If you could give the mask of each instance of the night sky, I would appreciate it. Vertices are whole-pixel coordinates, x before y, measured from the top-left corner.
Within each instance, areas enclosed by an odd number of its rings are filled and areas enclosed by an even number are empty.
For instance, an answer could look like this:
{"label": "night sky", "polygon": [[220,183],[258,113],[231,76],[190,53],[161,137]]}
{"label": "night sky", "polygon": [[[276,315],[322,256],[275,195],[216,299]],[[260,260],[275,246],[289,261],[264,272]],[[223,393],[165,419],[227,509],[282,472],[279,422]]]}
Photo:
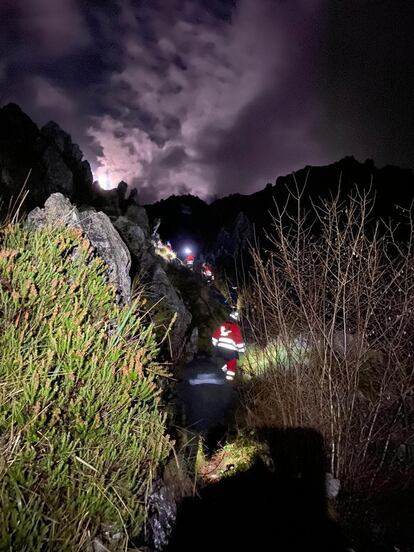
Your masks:
{"label": "night sky", "polygon": [[17,102],[39,125],[53,119],[72,135],[90,162],[95,176],[103,186],[114,185],[122,179],[139,188],[141,201],[146,202],[175,193],[191,192],[205,198],[236,192],[250,193],[278,177],[309,164],[327,164],[350,154],[361,160],[372,157],[378,166],[393,164],[414,167],[414,4],[412,0],[6,0],[0,0],[0,103]]}

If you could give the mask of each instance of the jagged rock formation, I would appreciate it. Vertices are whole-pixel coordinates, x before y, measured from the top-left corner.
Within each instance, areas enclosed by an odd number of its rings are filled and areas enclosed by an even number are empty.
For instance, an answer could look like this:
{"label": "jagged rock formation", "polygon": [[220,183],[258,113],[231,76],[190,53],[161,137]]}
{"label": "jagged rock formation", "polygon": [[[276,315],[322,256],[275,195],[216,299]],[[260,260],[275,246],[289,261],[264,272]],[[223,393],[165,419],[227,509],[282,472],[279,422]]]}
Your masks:
{"label": "jagged rock formation", "polygon": [[37,206],[43,205],[46,200],[52,193],[59,192],[67,196],[77,205],[92,206],[110,216],[118,216],[126,211],[129,207],[137,204],[137,190],[128,193],[127,183],[121,182],[116,190],[102,191],[98,185],[93,183],[93,176],[89,163],[83,158],[83,154],[78,145],[73,142],[69,134],[60,128],[58,124],[52,121],[40,128],[15,104],[9,104],[0,109],[0,192],[3,205],[3,212],[7,211],[9,204],[18,197],[26,180],[25,190],[27,194],[22,211],[27,212]]}
{"label": "jagged rock formation", "polygon": [[92,173],[88,162],[83,159],[83,155],[78,146],[72,142],[71,137],[55,123],[51,122],[39,129],[23,111],[16,104],[10,104],[0,109],[0,187],[2,199],[6,205],[13,199],[17,198],[26,179],[28,177],[26,188],[28,194],[24,207],[28,210],[44,203],[51,193],[58,192],[65,194],[77,203],[86,202],[90,196],[92,183]]}
{"label": "jagged rock formation", "polygon": [[27,222],[35,228],[39,228],[49,224],[63,224],[70,227],[79,229],[83,231],[100,257],[104,260],[108,268],[107,273],[109,282],[115,286],[118,292],[121,303],[128,303],[131,298],[131,281],[129,273],[131,264],[131,257],[128,249],[110,221],[107,215],[90,209],[80,212],[69,200],[59,193],[55,193],[48,198],[43,209],[38,207],[28,214]]}
{"label": "jagged rock formation", "polygon": [[[243,213],[255,230],[255,239],[266,249],[266,233],[272,228],[272,216],[277,208],[285,205],[290,190],[294,193],[302,193],[302,207],[306,209],[313,202],[322,199],[329,199],[339,193],[344,200],[356,187],[362,194],[371,190],[375,197],[373,217],[398,218],[397,205],[409,209],[414,198],[414,175],[413,170],[390,166],[378,169],[370,159],[362,163],[350,156],[328,166],[314,167],[308,166],[290,175],[278,177],[274,184],[269,184],[263,189],[250,195],[233,194],[208,204],[192,196],[172,196],[165,200],[146,206],[150,221],[160,218],[162,222],[159,231],[162,238],[171,240],[174,248],[180,248],[189,237],[193,237],[199,252],[219,263],[221,259],[217,248],[226,241],[227,245],[223,250],[239,248],[231,245],[232,231],[239,213]],[[233,236],[238,241],[240,234]],[[245,245],[249,240],[243,240]],[[223,259],[225,265],[229,264]],[[291,202],[292,208],[295,202]]]}
{"label": "jagged rock formation", "polygon": [[[17,105],[10,104],[0,109],[0,193],[4,214],[12,198],[18,197],[23,183],[31,169],[28,185],[29,194],[20,212],[27,212],[35,207],[43,205],[51,193],[60,192],[69,198],[86,219],[106,226],[111,221],[121,235],[131,253],[131,277],[138,275],[149,291],[154,302],[161,300],[167,315],[178,314],[172,335],[177,351],[185,348],[184,342],[198,324],[191,320],[190,308],[197,312],[198,306],[186,304],[180,291],[180,282],[174,284],[172,270],[154,252],[150,237],[150,226],[157,218],[161,219],[160,234],[164,240],[171,240],[174,248],[179,251],[190,241],[199,260],[205,258],[213,262],[216,269],[224,271],[231,279],[234,275],[235,260],[248,259],[247,252],[254,238],[265,250],[267,233],[272,223],[271,212],[275,210],[275,205],[283,206],[288,196],[288,188],[302,192],[303,207],[319,197],[327,199],[339,192],[344,198],[356,184],[362,193],[371,188],[376,195],[374,217],[395,217],[396,204],[409,208],[414,196],[414,175],[411,170],[394,167],[376,168],[371,160],[360,163],[350,156],[327,167],[306,167],[292,175],[278,178],[275,184],[269,184],[262,190],[250,195],[235,194],[215,201],[209,205],[200,199],[189,195],[171,197],[144,208],[138,204],[137,190],[129,190],[126,183],[121,182],[115,190],[103,191],[92,180],[91,168],[77,145],[73,143],[71,137],[52,121],[39,129]],[[102,244],[102,236],[95,239]],[[104,218],[100,211],[110,218]]]}
{"label": "jagged rock formation", "polygon": [[[49,224],[63,224],[83,231],[99,255],[108,265],[108,279],[118,290],[120,301],[124,303],[131,301],[131,254],[134,265],[133,274],[137,274],[140,280],[146,287],[146,292],[152,303],[160,306],[165,315],[167,328],[170,321],[175,317],[169,338],[173,355],[176,359],[185,347],[187,334],[192,317],[164,270],[161,259],[155,255],[148,233],[148,223],[142,209],[137,208],[129,211],[135,222],[124,216],[118,218],[113,225],[107,214],[90,209],[79,210],[61,193],[55,193],[48,198],[43,209],[38,207],[29,213],[27,222],[37,228]],[[135,221],[140,221],[143,227],[139,226]]]}
{"label": "jagged rock formation", "polygon": [[[134,270],[141,282],[146,285],[146,292],[154,304],[158,302],[162,310],[166,310],[166,316],[170,319],[176,315],[176,320],[172,328],[170,337],[171,341],[173,356],[178,356],[182,351],[186,336],[192,317],[176,290],[170,281],[163,267],[161,258],[155,255],[154,249],[149,236],[149,226],[144,210],[136,208],[127,210],[127,215],[119,217],[114,221],[114,225],[122,236],[128,246],[132,256]],[[142,226],[136,223],[139,221]]]}
{"label": "jagged rock formation", "polygon": [[177,317],[170,338],[172,351],[178,355],[185,345],[187,331],[191,321],[191,315],[168,278],[160,258],[156,256],[150,238],[148,214],[138,203],[137,190],[129,191],[126,182],[121,182],[114,190],[104,191],[93,181],[92,172],[78,145],[74,144],[69,134],[62,130],[57,123],[51,122],[39,129],[17,105],[10,104],[0,109],[0,195],[4,214],[14,199],[18,198],[26,178],[30,174],[26,188],[28,194],[20,213],[32,211],[29,216],[31,223],[37,226],[51,222],[63,222],[83,230],[108,266],[108,279],[116,285],[122,301],[129,301],[131,296],[131,277],[138,275],[145,285],[154,303],[161,302],[167,318]]}

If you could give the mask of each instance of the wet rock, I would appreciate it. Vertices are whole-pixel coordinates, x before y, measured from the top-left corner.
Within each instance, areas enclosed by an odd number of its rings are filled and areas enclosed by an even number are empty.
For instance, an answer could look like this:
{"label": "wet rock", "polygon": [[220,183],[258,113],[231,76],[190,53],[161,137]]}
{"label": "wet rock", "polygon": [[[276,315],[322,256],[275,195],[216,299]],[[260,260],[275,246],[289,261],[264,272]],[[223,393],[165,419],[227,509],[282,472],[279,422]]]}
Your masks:
{"label": "wet rock", "polygon": [[158,551],[163,550],[168,543],[176,518],[177,510],[174,493],[165,486],[162,482],[158,482],[155,486],[148,500],[148,531],[150,544]]}

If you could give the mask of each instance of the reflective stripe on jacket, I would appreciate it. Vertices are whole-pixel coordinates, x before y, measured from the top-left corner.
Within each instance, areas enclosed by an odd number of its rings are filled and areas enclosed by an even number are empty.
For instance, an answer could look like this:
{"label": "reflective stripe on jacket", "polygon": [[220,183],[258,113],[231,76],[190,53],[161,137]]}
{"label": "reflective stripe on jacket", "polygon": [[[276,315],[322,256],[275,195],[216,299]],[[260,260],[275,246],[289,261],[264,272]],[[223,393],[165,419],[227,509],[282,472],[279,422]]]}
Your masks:
{"label": "reflective stripe on jacket", "polygon": [[213,346],[242,353],[245,352],[245,344],[242,337],[240,328],[238,324],[233,322],[225,322],[218,327],[214,332],[212,338],[212,342]]}

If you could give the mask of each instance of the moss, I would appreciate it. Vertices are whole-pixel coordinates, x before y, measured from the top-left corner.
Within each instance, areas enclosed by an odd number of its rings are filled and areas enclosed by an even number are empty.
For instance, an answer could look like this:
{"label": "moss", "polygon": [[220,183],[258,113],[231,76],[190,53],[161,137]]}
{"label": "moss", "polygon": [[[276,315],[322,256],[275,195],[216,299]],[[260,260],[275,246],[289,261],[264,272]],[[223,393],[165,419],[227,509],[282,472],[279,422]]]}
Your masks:
{"label": "moss", "polygon": [[165,419],[160,410],[158,376],[164,372],[156,362],[158,352],[151,324],[145,323],[140,296],[130,307],[117,307],[114,288],[106,283],[104,262],[94,256],[88,240],[76,230],[47,228],[35,232],[21,226],[5,226],[0,236],[0,404],[0,550],[80,550],[106,526],[115,524],[132,535],[141,532],[145,514],[145,498],[158,467],[169,453],[170,444],[165,432]]}
{"label": "moss", "polygon": [[201,450],[199,454],[198,462],[196,468],[202,482],[206,483],[219,480],[248,470],[254,466],[257,461],[266,459],[268,454],[266,445],[240,433],[233,441],[227,443],[209,459],[205,458]]}

